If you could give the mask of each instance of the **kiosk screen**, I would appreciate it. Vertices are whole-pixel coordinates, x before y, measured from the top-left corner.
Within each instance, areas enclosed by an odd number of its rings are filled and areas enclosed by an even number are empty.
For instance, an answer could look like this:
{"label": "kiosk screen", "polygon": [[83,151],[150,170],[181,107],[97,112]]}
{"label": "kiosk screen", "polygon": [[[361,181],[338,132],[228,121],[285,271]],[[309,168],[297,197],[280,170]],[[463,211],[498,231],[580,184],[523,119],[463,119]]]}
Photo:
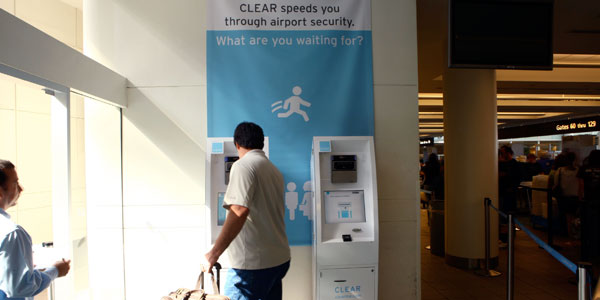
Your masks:
{"label": "kiosk screen", "polygon": [[365,214],[364,191],[360,190],[361,191],[328,191],[324,192],[325,224],[345,223],[359,223],[366,222]]}
{"label": "kiosk screen", "polygon": [[226,210],[223,206],[224,202],[224,198],[225,194],[224,192],[219,192],[217,196],[218,201],[217,210],[218,217],[217,220],[217,224],[218,226],[222,226],[224,224],[226,217]]}

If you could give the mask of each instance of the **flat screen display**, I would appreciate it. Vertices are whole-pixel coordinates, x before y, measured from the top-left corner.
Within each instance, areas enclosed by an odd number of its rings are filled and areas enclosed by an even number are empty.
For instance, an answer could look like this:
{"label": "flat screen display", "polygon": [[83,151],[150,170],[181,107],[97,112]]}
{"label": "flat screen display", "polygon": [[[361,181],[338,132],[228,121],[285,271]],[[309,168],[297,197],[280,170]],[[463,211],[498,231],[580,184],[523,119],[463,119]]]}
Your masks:
{"label": "flat screen display", "polygon": [[537,69],[548,70],[552,69],[553,59],[553,2],[545,0],[449,0],[449,66],[455,68],[519,69]]}
{"label": "flat screen display", "polygon": [[218,213],[217,221],[217,225],[222,227],[224,223],[226,218],[226,214],[227,210],[223,207],[225,193],[223,192],[219,192],[217,196],[218,201],[217,208],[217,215]]}
{"label": "flat screen display", "polygon": [[325,224],[348,223],[362,223],[366,221],[365,212],[365,208],[364,191],[360,190],[353,191],[324,191]]}

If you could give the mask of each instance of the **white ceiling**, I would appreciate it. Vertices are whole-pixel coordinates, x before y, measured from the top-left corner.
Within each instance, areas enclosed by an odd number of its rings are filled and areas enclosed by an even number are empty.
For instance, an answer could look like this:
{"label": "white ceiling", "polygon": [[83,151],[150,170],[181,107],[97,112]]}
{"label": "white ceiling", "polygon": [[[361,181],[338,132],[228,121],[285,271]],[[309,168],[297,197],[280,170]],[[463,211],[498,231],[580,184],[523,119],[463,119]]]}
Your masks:
{"label": "white ceiling", "polygon": [[[529,123],[533,120],[541,121],[545,118],[600,113],[600,0],[555,0],[554,37],[554,69],[549,71],[509,70],[497,70],[498,102],[498,120],[502,125],[507,126]],[[443,81],[442,74],[445,64],[445,53],[447,37],[447,0],[417,0],[418,51],[419,63],[419,89],[420,131],[421,135],[433,135],[438,136],[443,134],[443,106],[442,93]]]}

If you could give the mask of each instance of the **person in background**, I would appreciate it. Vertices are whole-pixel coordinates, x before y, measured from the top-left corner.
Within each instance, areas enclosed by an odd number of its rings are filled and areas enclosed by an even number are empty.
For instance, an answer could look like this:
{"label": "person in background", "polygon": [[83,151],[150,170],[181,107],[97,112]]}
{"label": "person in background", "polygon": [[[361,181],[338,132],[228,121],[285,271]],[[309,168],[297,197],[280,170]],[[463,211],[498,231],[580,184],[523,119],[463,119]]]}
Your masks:
{"label": "person in background", "polygon": [[23,228],[12,221],[6,210],[16,204],[23,189],[19,183],[19,179],[15,167],[10,161],[0,159],[0,236],[2,240],[0,244],[0,299],[6,298],[15,300],[20,299],[33,300],[34,296],[46,289],[55,278],[65,276],[70,268],[70,260],[63,260],[44,270],[35,269],[33,264],[32,239]]}
{"label": "person in background", "polygon": [[582,220],[581,249],[581,260],[594,263],[597,267],[600,259],[600,150],[593,150],[586,159],[583,166],[578,170],[577,176],[579,181],[578,198],[583,203],[583,207],[581,216]]}
{"label": "person in background", "polygon": [[523,181],[532,181],[534,175],[535,176],[543,173],[542,167],[541,165],[537,163],[535,154],[531,153],[527,155],[527,160],[524,165],[523,169]]}
{"label": "person in background", "polygon": [[553,161],[548,153],[542,153],[539,158],[538,163],[541,167],[543,174],[544,174],[548,175],[552,169]]}
{"label": "person in background", "polygon": [[500,149],[499,156],[499,185],[500,208],[503,212],[508,213],[514,212],[516,209],[516,200],[518,187],[521,181],[521,170],[520,165],[513,157],[514,154],[511,147],[504,144]]}
{"label": "person in background", "polygon": [[579,182],[577,178],[578,169],[575,165],[576,155],[572,152],[565,152],[565,165],[557,168],[556,172],[553,177],[553,193],[557,200],[559,216],[559,221],[561,234],[568,235],[571,228],[571,222],[576,216],[578,205],[578,194]]}
{"label": "person in background", "polygon": [[424,170],[425,164],[422,158],[420,158],[419,161],[419,171],[420,187],[423,188],[424,182],[424,175],[425,177]]}
{"label": "person in background", "polygon": [[440,175],[434,190],[436,197],[439,200],[444,200],[445,198],[444,174],[445,170],[444,161],[443,158],[440,162]]}
{"label": "person in background", "polygon": [[424,189],[434,192],[439,185],[441,168],[438,158],[437,154],[431,153],[429,156],[428,160],[423,169],[424,177]]}
{"label": "person in background", "polygon": [[566,152],[558,155],[553,161],[551,169],[549,173],[549,187],[553,187],[554,185],[554,178],[557,173],[558,169],[567,165]]}
{"label": "person in background", "polygon": [[[512,213],[516,211],[517,192],[521,177],[521,170],[520,165],[513,157],[513,152],[511,146],[504,145],[499,149],[498,166],[498,182],[499,202],[500,210],[506,213]],[[499,224],[499,232],[500,246],[504,248],[508,240],[508,231],[505,218],[501,218]]]}

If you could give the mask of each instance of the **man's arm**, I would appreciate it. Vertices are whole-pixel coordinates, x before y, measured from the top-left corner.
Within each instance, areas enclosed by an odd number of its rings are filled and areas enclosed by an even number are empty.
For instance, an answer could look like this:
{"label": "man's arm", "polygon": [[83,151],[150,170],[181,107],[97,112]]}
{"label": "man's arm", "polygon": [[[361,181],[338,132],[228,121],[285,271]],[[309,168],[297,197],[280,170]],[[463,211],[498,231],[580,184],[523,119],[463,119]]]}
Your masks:
{"label": "man's arm", "polygon": [[229,211],[222,229],[216,240],[215,244],[211,250],[204,255],[207,261],[207,270],[204,271],[212,272],[212,266],[216,263],[218,259],[227,248],[233,240],[240,232],[249,214],[249,210],[247,207],[238,205],[229,205]]}
{"label": "man's arm", "polygon": [[2,250],[5,254],[3,263],[8,267],[1,275],[5,277],[5,281],[12,283],[6,289],[6,294],[10,297],[31,297],[41,292],[49,286],[54,278],[66,275],[69,269],[69,261],[58,262],[44,271],[34,269],[32,261],[32,252],[31,241],[26,233],[20,230],[16,230],[7,236],[3,242]]}

